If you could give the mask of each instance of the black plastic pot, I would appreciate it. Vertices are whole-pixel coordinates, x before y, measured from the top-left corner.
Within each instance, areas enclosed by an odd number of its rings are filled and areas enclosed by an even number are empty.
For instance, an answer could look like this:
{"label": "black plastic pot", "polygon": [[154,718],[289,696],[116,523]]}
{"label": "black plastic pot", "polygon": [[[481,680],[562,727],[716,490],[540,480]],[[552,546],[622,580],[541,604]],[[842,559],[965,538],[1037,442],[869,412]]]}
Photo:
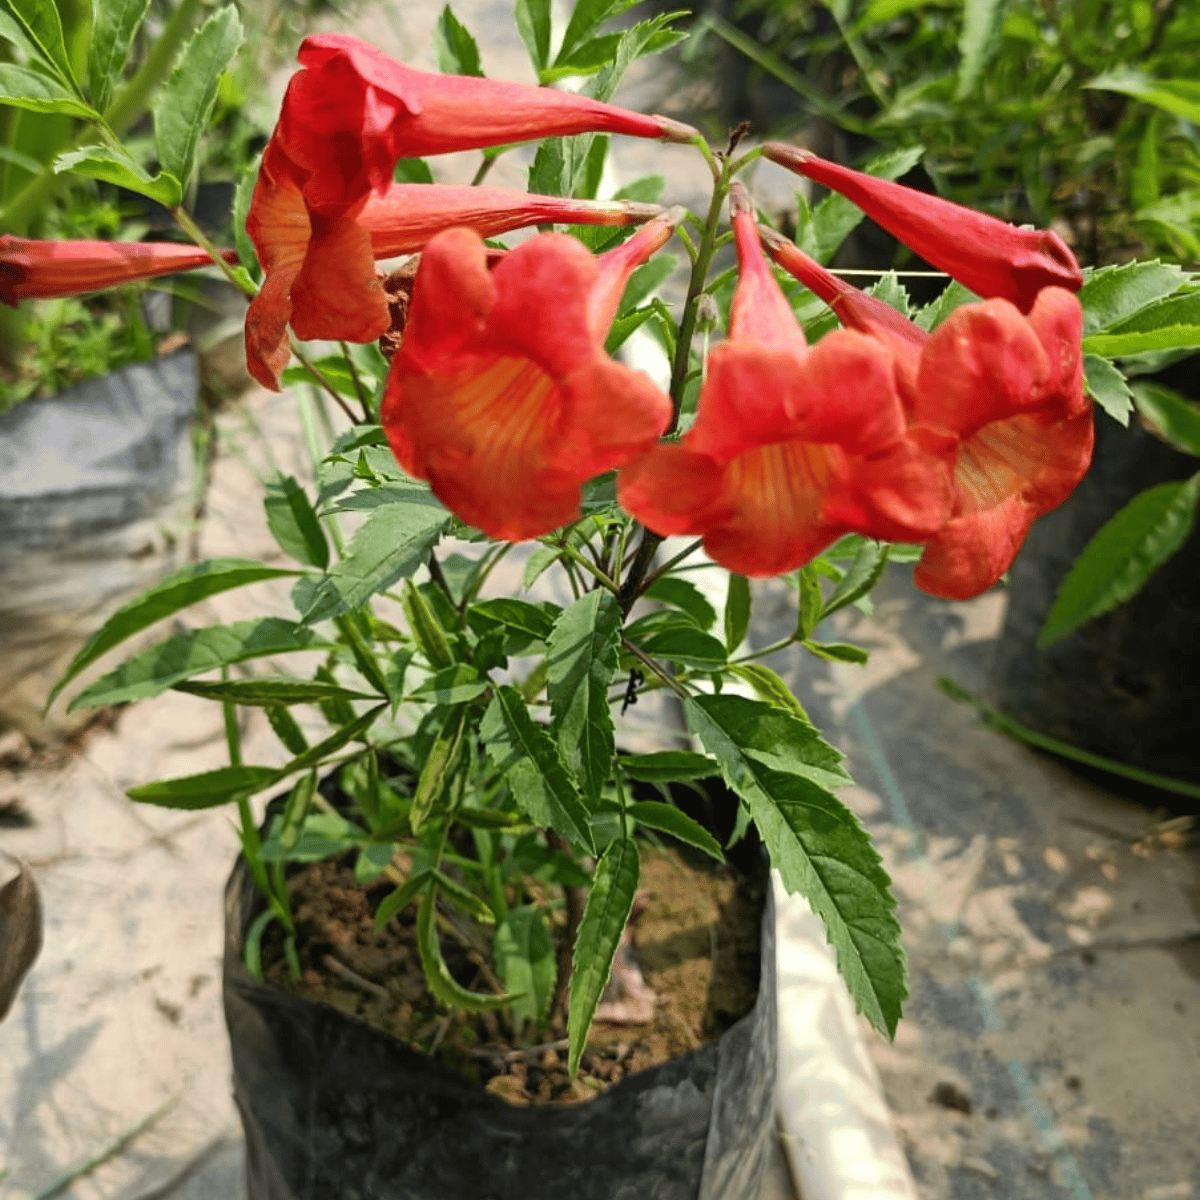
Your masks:
{"label": "black plastic pot", "polygon": [[571,1107],[514,1107],[354,1018],[256,982],[242,965],[242,938],[264,905],[240,857],[227,884],[223,995],[232,1051],[234,1090],[245,1131],[250,1200],[759,1200],[773,1118],[776,1048],[774,916],[769,887],[763,916],[760,989],[755,1008],[716,1043],[632,1076],[590,1101]]}
{"label": "black plastic pot", "polygon": [[1126,431],[1101,414],[1096,421],[1096,446],[1092,467],[1068,502],[1036,523],[1011,571],[1007,616],[994,658],[993,694],[999,708],[1028,725],[1068,743],[1121,762],[1181,779],[1200,783],[1200,742],[1196,735],[1196,713],[1200,711],[1200,529],[1195,530],[1177,554],[1155,572],[1134,598],[1045,650],[1034,645],[1063,579],[1088,541],[1109,518],[1146,487],[1191,476],[1197,460],[1174,450],[1135,423]]}

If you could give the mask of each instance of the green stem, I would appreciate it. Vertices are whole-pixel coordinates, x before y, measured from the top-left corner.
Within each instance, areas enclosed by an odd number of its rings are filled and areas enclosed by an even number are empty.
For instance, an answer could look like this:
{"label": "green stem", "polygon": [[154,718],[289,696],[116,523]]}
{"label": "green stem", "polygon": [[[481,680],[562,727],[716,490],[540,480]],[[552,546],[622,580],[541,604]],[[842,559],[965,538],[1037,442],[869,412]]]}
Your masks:
{"label": "green stem", "polygon": [[223,253],[196,224],[188,213],[182,206],[169,210],[173,220],[188,236],[195,244],[208,253],[214,264],[218,266],[231,284],[245,295],[251,298],[258,292],[243,270],[240,276],[237,269],[226,260]]}
{"label": "green stem", "polygon": [[562,551],[575,563],[593,575],[602,585],[617,595],[620,590],[615,581],[571,546],[566,537],[557,539],[541,539],[547,544]]}

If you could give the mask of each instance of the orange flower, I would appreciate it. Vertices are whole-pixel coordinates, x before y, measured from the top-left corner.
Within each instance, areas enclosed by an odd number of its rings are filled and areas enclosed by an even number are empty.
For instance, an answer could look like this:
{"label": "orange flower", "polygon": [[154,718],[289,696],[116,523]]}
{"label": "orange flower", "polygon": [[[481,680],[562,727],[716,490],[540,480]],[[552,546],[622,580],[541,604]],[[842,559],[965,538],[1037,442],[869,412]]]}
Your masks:
{"label": "orange flower", "polygon": [[950,599],[966,599],[990,587],[1010,567],[1034,520],[1064,501],[1089,466],[1093,438],[1092,411],[1082,387],[1082,309],[1076,297],[1060,287],[1044,287],[1037,293],[1027,317],[1004,298],[961,306],[930,335],[884,303],[840,281],[771,230],[760,233],[775,261],[828,303],[846,326],[891,349],[906,419],[926,446],[944,445],[953,461],[953,508],[948,520],[933,536],[922,537],[926,549],[914,576],[922,590]]}
{"label": "orange flower", "polygon": [[[40,241],[0,234],[0,301],[14,307],[25,298],[55,298],[102,289],[114,285],[213,265],[208,253],[193,246],[170,243],[139,243],[96,241]],[[225,252],[228,261],[237,262],[233,252]]]}
{"label": "orange flower", "polygon": [[403,343],[393,359],[380,418],[398,462],[410,474],[429,481],[435,494],[461,518],[494,537],[515,541],[539,536],[580,517],[580,484],[623,463],[656,441],[671,419],[671,403],[646,376],[614,362],[602,347],[632,269],[667,241],[682,213],[676,211],[647,225],[625,244],[596,259],[574,238],[557,234],[538,235],[509,252],[489,272],[482,240],[473,232],[459,227],[438,235],[426,245],[414,286]]}
{"label": "orange flower", "polygon": [[801,566],[846,532],[857,532],[878,538],[910,540],[928,536],[944,522],[950,509],[947,470],[937,457],[937,444],[925,449],[908,435],[890,347],[858,332],[835,331],[811,350],[761,252],[749,197],[739,185],[733,185],[731,207],[740,271],[731,311],[728,339],[710,352],[695,423],[678,444],[658,445],[622,470],[617,491],[623,507],[659,534],[703,534],[706,551],[718,562],[743,575],[770,576]]}
{"label": "orange flower", "polygon": [[[385,332],[388,323],[386,303],[375,276],[371,234],[361,219],[370,195],[387,190],[399,158],[485,147],[547,136],[599,131],[687,141],[694,131],[665,118],[651,117],[552,89],[474,78],[429,74],[399,64],[366,43],[345,35],[323,34],[307,38],[298,52],[303,68],[290,82],[277,125],[266,150],[246,221],[265,273],[264,285],[246,317],[247,360],[254,377],[274,390],[287,359],[286,326],[291,319],[298,336],[367,341]],[[424,238],[454,223],[443,219],[424,229]],[[426,216],[434,218],[437,201],[431,198]]]}
{"label": "orange flower", "polygon": [[1005,298],[1028,314],[1042,288],[1053,286],[1076,292],[1082,286],[1083,276],[1073,255],[1058,234],[1045,230],[1021,229],[996,218],[903,185],[864,174],[819,158],[811,152],[779,143],[768,143],[763,150],[768,158],[843,195],[894,236],[926,260],[984,298]]}

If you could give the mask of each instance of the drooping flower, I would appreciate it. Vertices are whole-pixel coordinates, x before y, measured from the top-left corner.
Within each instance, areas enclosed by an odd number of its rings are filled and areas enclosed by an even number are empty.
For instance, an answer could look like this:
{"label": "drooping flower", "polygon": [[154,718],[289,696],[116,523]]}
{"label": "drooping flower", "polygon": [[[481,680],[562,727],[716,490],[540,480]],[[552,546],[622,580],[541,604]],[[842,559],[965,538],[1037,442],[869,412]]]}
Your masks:
{"label": "drooping flower", "polygon": [[683,212],[679,209],[649,223],[625,244],[596,258],[571,236],[540,234],[505,254],[489,272],[483,243],[475,232],[457,227],[434,237],[424,249],[414,286],[402,345],[393,358],[380,416],[397,461],[412,475],[429,481],[435,494],[461,518],[494,537],[515,541],[542,535],[579,517],[581,483],[621,464],[655,442],[670,422],[671,402],[645,375],[612,361],[603,343],[632,270],[669,239]]}
{"label": "drooping flower", "polygon": [[[101,289],[119,284],[214,265],[208,253],[193,246],[170,243],[142,243],[82,240],[47,241],[0,235],[0,301],[14,307],[23,299],[62,297]],[[236,262],[236,255],[226,251],[228,261]]]}
{"label": "drooping flower", "polygon": [[923,590],[948,599],[967,599],[990,587],[1010,567],[1034,520],[1062,502],[1078,483],[1090,462],[1093,434],[1091,405],[1082,387],[1082,311],[1077,297],[1060,287],[1043,287],[1025,317],[1005,298],[960,306],[931,335],[880,300],[857,291],[802,254],[793,244],[767,229],[760,232],[773,259],[829,304],[844,324],[892,350],[906,419],[926,445],[944,444],[952,454],[953,509],[947,522],[932,536],[918,539],[926,544],[914,578]]}
{"label": "drooping flower", "polygon": [[694,131],[668,119],[641,115],[567,92],[484,79],[431,74],[401,65],[362,41],[345,35],[325,34],[308,37],[299,50],[301,69],[289,84],[278,123],[267,146],[246,223],[265,273],[264,285],[247,316],[247,358],[253,375],[266,386],[275,388],[287,355],[284,330],[292,317],[298,336],[364,341],[378,336],[387,328],[386,304],[375,278],[370,233],[360,219],[370,194],[387,191],[398,159],[484,147],[543,137],[594,131],[687,141]]}
{"label": "drooping flower", "polygon": [[1009,299],[1022,313],[1030,313],[1041,289],[1052,286],[1076,292],[1084,280],[1074,255],[1056,232],[1045,230],[1024,229],[933,195],[826,161],[801,148],[768,142],[763,153],[773,161],[843,195],[894,236],[929,262],[981,297]]}
{"label": "drooping flower", "polygon": [[761,252],[750,199],[740,185],[733,185],[731,207],[739,265],[727,340],[710,351],[695,423],[677,444],[657,445],[625,467],[618,480],[618,497],[627,510],[657,533],[703,535],[706,550],[717,562],[745,576],[770,576],[803,565],[843,534],[855,532],[896,541],[927,537],[947,520],[950,499],[947,467],[939,460],[937,444],[925,449],[910,437],[897,388],[892,351],[886,344],[856,331],[835,331],[811,349]]}

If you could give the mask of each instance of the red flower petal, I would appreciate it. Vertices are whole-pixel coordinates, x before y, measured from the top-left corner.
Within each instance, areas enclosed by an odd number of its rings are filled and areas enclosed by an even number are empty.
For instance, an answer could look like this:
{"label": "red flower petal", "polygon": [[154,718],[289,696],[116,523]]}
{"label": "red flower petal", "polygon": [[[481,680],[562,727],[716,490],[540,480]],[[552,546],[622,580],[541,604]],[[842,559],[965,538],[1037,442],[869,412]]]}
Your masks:
{"label": "red flower petal", "polygon": [[399,463],[414,476],[428,479],[436,495],[462,518],[495,537],[518,540],[535,537],[578,518],[582,482],[629,460],[653,444],[671,420],[670,401],[644,376],[614,362],[603,352],[603,335],[590,326],[591,293],[602,273],[597,261],[575,239],[553,234],[538,236],[509,253],[489,274],[482,241],[466,229],[453,229],[434,238],[425,249],[414,287],[404,342],[393,360],[380,417]]}
{"label": "red flower petal", "polygon": [[883,227],[920,256],[982,297],[1008,299],[1023,312],[1030,311],[1040,290],[1051,285],[1077,292],[1082,285],[1082,275],[1071,251],[1054,231],[1025,230],[946,200],[829,162],[801,149],[770,142],[763,148],[766,157],[845,196]]}
{"label": "red flower petal", "polygon": [[[82,240],[46,241],[0,235],[0,300],[14,307],[25,298],[55,298],[93,291],[120,284],[213,265],[208,253],[193,246],[170,243],[142,243]],[[232,251],[225,253],[228,261],[237,262]]]}

